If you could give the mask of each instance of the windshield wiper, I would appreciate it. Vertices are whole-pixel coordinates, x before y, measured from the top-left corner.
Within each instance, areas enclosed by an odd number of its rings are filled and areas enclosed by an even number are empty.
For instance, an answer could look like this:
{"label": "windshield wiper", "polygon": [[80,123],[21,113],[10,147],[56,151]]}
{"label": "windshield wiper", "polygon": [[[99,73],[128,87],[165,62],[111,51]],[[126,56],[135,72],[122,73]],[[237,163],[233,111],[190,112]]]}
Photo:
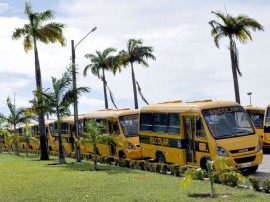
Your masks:
{"label": "windshield wiper", "polygon": [[248,135],[252,134],[252,133],[246,130],[239,130],[231,133],[232,135],[236,135],[236,136],[245,134]]}

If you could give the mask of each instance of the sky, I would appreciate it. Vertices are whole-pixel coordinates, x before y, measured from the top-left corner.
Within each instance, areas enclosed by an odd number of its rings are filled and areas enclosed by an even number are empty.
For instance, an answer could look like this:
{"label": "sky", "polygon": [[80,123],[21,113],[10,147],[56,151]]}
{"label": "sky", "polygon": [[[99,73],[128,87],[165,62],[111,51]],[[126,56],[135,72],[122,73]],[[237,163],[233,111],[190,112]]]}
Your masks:
{"label": "sky", "polygon": [[[243,75],[239,80],[241,104],[246,105],[250,104],[250,97],[246,94],[252,91],[251,100],[253,106],[265,107],[270,101],[269,85],[270,59],[269,55],[270,45],[270,19],[269,15],[270,1],[266,0],[193,0],[189,1],[183,0],[94,0],[31,0],[33,12],[41,12],[48,9],[53,10],[55,14],[54,22],[64,23],[66,27],[64,33],[67,43],[64,48],[58,43],[46,45],[38,43],[38,47],[42,78],[43,89],[51,88],[51,76],[59,78],[71,62],[71,40],[74,40],[75,46],[92,28],[97,27],[96,31],[92,33],[79,44],[76,49],[76,63],[79,73],[77,82],[78,86],[86,86],[90,88],[90,92],[82,95],[79,99],[79,114],[85,113],[104,108],[103,83],[89,72],[86,78],[82,76],[83,69],[91,62],[83,56],[87,54],[94,54],[96,50],[102,51],[107,48],[112,47],[119,51],[125,49],[128,38],[143,39],[143,45],[153,47],[156,60],[148,60],[149,68],[135,64],[135,74],[146,100],[151,104],[165,101],[176,100],[188,101],[209,99],[218,100],[235,100],[230,57],[228,48],[229,42],[227,38],[220,39],[220,50],[215,46],[208,21],[218,20],[210,11],[216,11],[227,12],[234,16],[245,14],[261,23],[264,27],[264,31],[252,32],[253,41],[243,44],[237,43],[239,54],[240,69]],[[0,0],[0,113],[9,114],[6,102],[8,96],[15,98],[16,107],[30,107],[29,101],[33,96],[33,92],[36,88],[34,66],[34,51],[26,53],[23,48],[23,39],[15,41],[10,38],[15,28],[21,27],[28,22],[24,12],[24,0]],[[118,108],[134,108],[132,83],[130,66],[115,75],[110,72],[106,72],[106,78]],[[146,105],[138,95],[140,108]],[[114,108],[113,103],[109,99],[109,108]]]}

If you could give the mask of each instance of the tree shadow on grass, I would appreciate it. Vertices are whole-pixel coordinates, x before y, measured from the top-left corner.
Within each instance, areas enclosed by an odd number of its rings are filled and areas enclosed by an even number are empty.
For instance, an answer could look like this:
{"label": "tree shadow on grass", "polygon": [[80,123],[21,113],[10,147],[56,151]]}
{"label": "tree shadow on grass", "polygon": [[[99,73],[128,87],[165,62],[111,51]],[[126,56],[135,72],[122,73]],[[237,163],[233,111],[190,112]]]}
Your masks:
{"label": "tree shadow on grass", "polygon": [[59,165],[58,162],[50,163],[45,166],[55,166],[60,167],[64,169],[82,172],[105,172],[108,174],[120,174],[124,173],[126,174],[130,173],[135,174],[140,174],[140,172],[141,171],[132,169],[116,166],[112,164],[104,164],[98,163],[98,168],[96,171],[94,168],[93,162],[91,161],[82,161],[80,162],[69,162],[66,164]]}

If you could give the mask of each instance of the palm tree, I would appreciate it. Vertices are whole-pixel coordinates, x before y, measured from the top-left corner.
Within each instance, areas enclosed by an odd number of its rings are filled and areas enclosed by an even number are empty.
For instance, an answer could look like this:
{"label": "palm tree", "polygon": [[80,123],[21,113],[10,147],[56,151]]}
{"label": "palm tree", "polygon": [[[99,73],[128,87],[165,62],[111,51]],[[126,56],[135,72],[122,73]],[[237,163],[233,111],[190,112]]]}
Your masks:
{"label": "palm tree", "polygon": [[[29,1],[25,0],[25,13],[29,20],[29,24],[25,24],[22,28],[16,28],[12,35],[12,39],[16,40],[24,37],[23,45],[26,52],[27,52],[34,48],[35,64],[36,90],[42,89],[42,82],[40,66],[37,45],[37,41],[47,44],[51,42],[52,43],[59,42],[63,47],[65,44],[65,39],[63,35],[63,29],[65,26],[64,24],[52,22],[44,25],[43,23],[49,20],[54,19],[54,14],[52,10],[46,10],[40,13],[35,13],[32,11],[32,7]],[[40,147],[41,149],[40,160],[48,160],[49,158],[47,150],[45,125],[44,112],[42,109],[43,103],[42,96],[38,100],[38,104],[41,109],[39,115],[38,122],[39,120],[40,140]]]}
{"label": "palm tree", "polygon": [[116,58],[118,58],[110,55],[110,54],[117,51],[113,48],[108,48],[103,51],[104,52],[96,51],[96,55],[90,54],[86,54],[85,57],[90,60],[91,63],[86,66],[83,72],[83,76],[87,76],[88,69],[91,69],[92,73],[96,76],[103,81],[104,98],[105,102],[105,109],[108,109],[107,89],[107,82],[105,76],[105,71],[112,71],[114,75],[115,75],[118,66],[116,65],[118,64]]}
{"label": "palm tree", "polygon": [[93,146],[94,156],[94,170],[97,170],[97,150],[98,152],[97,144],[101,143],[102,144],[112,144],[117,145],[117,139],[114,135],[106,134],[102,134],[102,131],[106,131],[106,127],[104,122],[103,121],[99,122],[90,119],[86,122],[85,129],[86,129],[88,133],[87,137],[86,135],[82,141],[84,143],[92,144],[91,145]]}
{"label": "palm tree", "polygon": [[[43,92],[43,96],[45,96],[47,101],[48,106],[53,114],[56,114],[57,120],[57,126],[59,142],[59,164],[64,164],[66,163],[65,159],[63,141],[62,143],[61,128],[60,123],[62,118],[67,115],[70,115],[69,107],[73,102],[73,100],[75,93],[72,87],[72,78],[71,71],[67,70],[60,79],[55,79],[57,78],[52,77],[52,85],[53,87],[51,92]],[[86,87],[78,87],[76,93],[80,95],[80,94],[84,92],[88,92],[90,90]]]}
{"label": "palm tree", "polygon": [[231,63],[234,83],[235,96],[236,102],[240,103],[240,96],[238,80],[238,74],[242,76],[239,66],[239,59],[238,50],[236,46],[236,38],[240,43],[245,44],[248,40],[252,40],[252,35],[251,37],[250,28],[254,31],[259,30],[263,30],[263,26],[258,22],[254,19],[250,18],[245,15],[240,15],[237,17],[232,17],[231,15],[218,12],[212,12],[215,16],[222,20],[223,24],[213,20],[209,22],[212,28],[211,33],[214,38],[214,41],[217,48],[219,48],[219,43],[220,39],[224,37],[228,37],[230,43],[229,47],[231,59]]}
{"label": "palm tree", "polygon": [[11,115],[4,117],[7,123],[11,126],[12,126],[12,135],[11,133],[12,138],[11,139],[14,144],[14,147],[15,155],[19,155],[18,140],[18,135],[16,130],[16,126],[19,124],[21,124],[31,120],[34,117],[25,112],[28,111],[24,108],[16,108],[15,101],[13,105],[12,100],[9,96],[7,99],[7,105],[9,109]]}
{"label": "palm tree", "polygon": [[22,128],[22,135],[18,138],[21,140],[26,143],[25,149],[26,157],[27,159],[28,157],[28,149],[29,151],[30,143],[38,144],[37,143],[39,142],[37,142],[38,140],[34,137],[33,137],[31,132],[31,128],[29,124],[30,123],[25,123],[25,127]]}
{"label": "palm tree", "polygon": [[1,112],[0,115],[0,153],[2,153],[2,149],[3,145],[5,142],[5,136],[6,126],[6,122],[3,114]]}
{"label": "palm tree", "polygon": [[150,67],[149,66],[146,60],[148,59],[152,59],[154,60],[156,59],[154,55],[152,54],[153,52],[153,48],[151,47],[146,46],[142,46],[143,42],[141,39],[129,39],[127,43],[127,50],[121,50],[119,54],[123,60],[123,65],[126,66],[127,66],[129,63],[131,67],[132,79],[133,88],[134,96],[135,109],[138,109],[138,102],[136,84],[136,80],[134,70],[133,63],[136,62],[139,64],[141,64],[146,67]]}

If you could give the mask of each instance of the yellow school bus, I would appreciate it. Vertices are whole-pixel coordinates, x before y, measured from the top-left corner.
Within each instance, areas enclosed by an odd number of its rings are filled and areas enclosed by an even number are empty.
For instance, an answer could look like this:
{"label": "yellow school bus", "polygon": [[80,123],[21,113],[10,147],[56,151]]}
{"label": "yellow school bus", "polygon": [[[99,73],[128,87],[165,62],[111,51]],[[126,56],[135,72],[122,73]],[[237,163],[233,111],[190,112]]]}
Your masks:
{"label": "yellow school bus", "polygon": [[[75,144],[74,140],[75,140],[74,120],[74,116],[66,116],[68,117],[63,117],[60,122],[60,130],[62,138],[62,140],[65,152],[74,152]],[[55,120],[50,126],[49,128],[51,136],[52,136],[53,143],[50,149],[53,151],[59,151],[59,140],[57,126],[57,120]],[[82,125],[81,121],[83,116],[81,115],[77,118],[79,118],[79,135],[80,133],[82,137]]]}
{"label": "yellow school bus", "polygon": [[177,101],[167,102],[145,106],[141,108],[139,122],[139,133],[142,155],[156,160],[161,163],[167,162],[182,165],[188,165],[192,167],[197,167],[206,168],[206,162],[219,156],[223,156],[227,161],[230,166],[240,169],[245,169],[251,172],[255,172],[262,161],[263,155],[260,143],[254,127],[245,110],[240,105],[235,102],[227,101],[220,101],[204,100],[202,101],[187,102]]}
{"label": "yellow school bus", "polygon": [[[140,149],[138,130],[138,124],[139,110],[130,109],[126,108],[124,109],[119,109],[115,110],[111,109],[100,110],[93,112],[84,114],[84,126],[86,121],[90,119],[94,120],[99,122],[102,121],[106,124],[106,131],[103,133],[113,134],[119,137],[119,143],[117,146],[105,144],[98,144],[98,155],[108,155],[117,156],[121,158],[136,159],[141,159],[142,157]],[[88,152],[93,153],[93,148],[91,145],[87,145]],[[84,131],[84,135],[86,135],[87,131]]]}
{"label": "yellow school bus", "polygon": [[270,147],[270,104],[268,104],[265,112],[264,123],[264,138],[263,140],[264,144],[264,148],[265,148],[269,149]]}
{"label": "yellow school bus", "polygon": [[253,123],[255,127],[256,132],[258,135],[260,139],[260,142],[262,146],[263,149],[264,147],[263,141],[264,131],[264,125],[263,127],[265,109],[264,108],[256,107],[255,107],[251,105],[246,105],[248,106],[244,106],[244,108],[247,112],[249,116],[253,122]]}

